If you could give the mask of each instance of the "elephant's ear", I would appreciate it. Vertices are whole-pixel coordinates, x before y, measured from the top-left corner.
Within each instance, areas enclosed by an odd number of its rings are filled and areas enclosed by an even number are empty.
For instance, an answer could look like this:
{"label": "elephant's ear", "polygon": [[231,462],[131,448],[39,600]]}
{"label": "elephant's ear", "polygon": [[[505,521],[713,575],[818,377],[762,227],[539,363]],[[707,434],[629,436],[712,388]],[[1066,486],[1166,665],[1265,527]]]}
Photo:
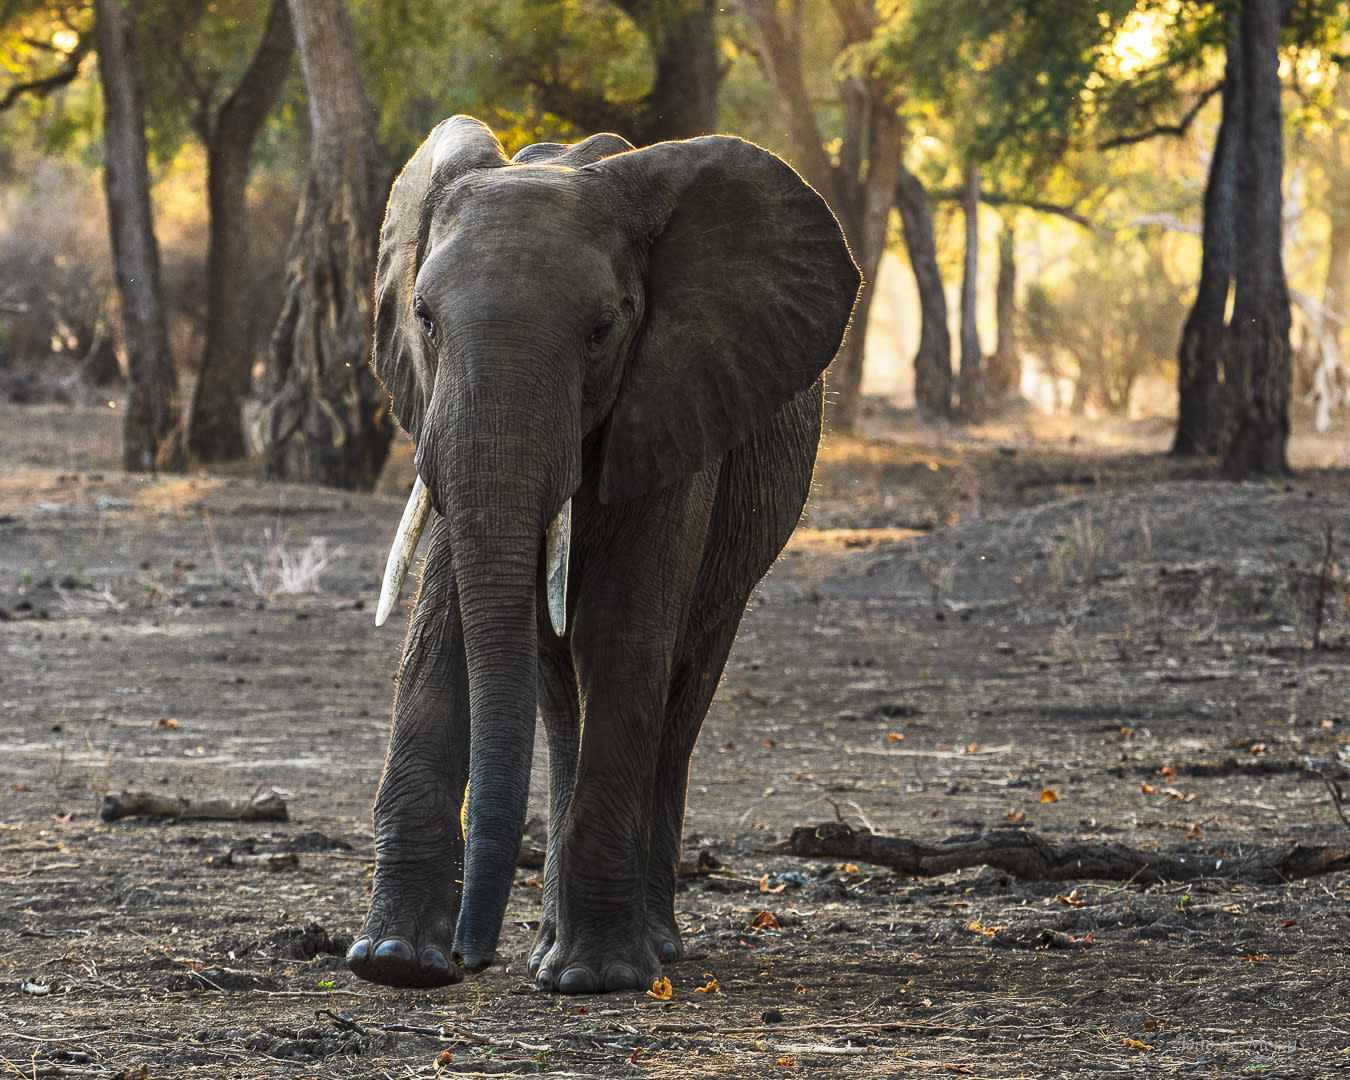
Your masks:
{"label": "elephant's ear", "polygon": [[482,123],[467,116],[454,116],[438,125],[401,171],[392,188],[381,233],[376,273],[375,325],[373,367],[392,398],[394,412],[400,424],[417,444],[435,373],[435,359],[428,349],[414,313],[414,285],[425,251],[432,212],[454,179],[471,169],[504,166],[507,160],[497,139]]}
{"label": "elephant's ear", "polygon": [[633,149],[633,145],[619,135],[601,132],[575,144],[543,143],[533,144],[522,149],[511,159],[513,164],[549,164],[579,168],[613,155]]}
{"label": "elephant's ear", "polygon": [[617,179],[650,217],[646,322],[625,371],[608,423],[600,485],[601,500],[613,503],[645,494],[687,476],[739,444],[821,375],[839,349],[861,281],[838,223],[822,198],[777,156],[735,137],[712,136],[661,144],[613,156],[588,168]]}

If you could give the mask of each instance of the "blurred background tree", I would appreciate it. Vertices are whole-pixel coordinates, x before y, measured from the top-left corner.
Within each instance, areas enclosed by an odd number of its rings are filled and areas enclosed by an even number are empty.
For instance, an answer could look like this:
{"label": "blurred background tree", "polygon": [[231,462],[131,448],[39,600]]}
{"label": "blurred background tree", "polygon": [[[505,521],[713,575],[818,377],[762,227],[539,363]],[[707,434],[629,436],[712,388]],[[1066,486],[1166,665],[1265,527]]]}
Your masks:
{"label": "blurred background tree", "polygon": [[[100,89],[93,0],[0,0],[0,358],[18,395],[57,375],[84,386],[127,377],[128,465],[164,468],[180,461],[262,460],[269,475],[354,486],[374,484],[393,434],[382,392],[369,376],[369,282],[379,217],[390,178],[434,124],[455,111],[482,116],[509,148],[612,129],[638,144],[717,130],[741,133],[786,156],[826,197],[838,215],[867,279],[845,347],[831,370],[829,421],[837,432],[869,430],[868,378],[923,421],[994,419],[1010,409],[1080,407],[1089,413],[1132,408],[1171,380],[1177,453],[1223,453],[1231,475],[1282,470],[1293,392],[1313,395],[1319,427],[1335,424],[1346,381],[1340,356],[1350,270],[1342,66],[1350,14],[1343,0],[839,0],[824,5],[792,0],[425,0],[315,5],[311,15],[351,22],[343,55],[323,45],[301,73],[291,31],[309,0],[143,0],[116,8],[141,69],[142,121]],[[94,213],[105,161],[135,159],[140,128],[153,214]],[[119,278],[107,237],[120,228],[163,267]],[[118,280],[143,292],[115,318]],[[886,276],[909,262],[913,287]],[[308,333],[340,310],[326,337]]]}

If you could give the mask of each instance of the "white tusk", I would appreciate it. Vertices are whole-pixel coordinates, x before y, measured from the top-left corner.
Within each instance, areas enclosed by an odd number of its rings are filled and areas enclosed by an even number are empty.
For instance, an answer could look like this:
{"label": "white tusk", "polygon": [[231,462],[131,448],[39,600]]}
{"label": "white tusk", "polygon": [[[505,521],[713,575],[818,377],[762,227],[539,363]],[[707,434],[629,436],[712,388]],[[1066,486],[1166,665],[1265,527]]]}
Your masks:
{"label": "white tusk", "polygon": [[571,518],[571,502],[569,497],[546,531],[546,560],[548,605],[551,624],[557,636],[562,637],[566,628],[566,592],[570,544]]}
{"label": "white tusk", "polygon": [[395,605],[431,510],[431,500],[427,489],[419,475],[415,482],[392,545],[386,566],[375,621],[377,627],[383,625]]}

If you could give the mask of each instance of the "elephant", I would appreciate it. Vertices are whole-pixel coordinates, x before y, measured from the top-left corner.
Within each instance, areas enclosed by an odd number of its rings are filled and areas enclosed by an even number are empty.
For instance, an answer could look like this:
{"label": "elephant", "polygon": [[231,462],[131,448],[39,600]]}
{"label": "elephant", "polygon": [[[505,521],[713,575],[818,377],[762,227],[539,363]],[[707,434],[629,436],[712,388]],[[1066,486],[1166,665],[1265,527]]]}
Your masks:
{"label": "elephant", "polygon": [[841,345],[861,280],[839,226],[823,199],[779,157],[738,137],[715,135],[636,148],[615,134],[530,146],[511,159],[485,124],[457,115],[439,124],[402,170],[389,195],[376,268],[373,364],[413,445],[417,478],[389,558],[377,623],[388,615],[425,527],[425,560],[397,678],[388,753],[373,809],[376,858],[369,912],[346,960],[359,977],[400,988],[448,985],[493,963],[523,831],[536,720],[542,716],[548,756],[549,818],[542,920],[527,968],[541,989],[568,994],[647,988],[683,953],[674,907],[691,754],[751,593],[795,529],[809,492],[822,425],[823,373]]}

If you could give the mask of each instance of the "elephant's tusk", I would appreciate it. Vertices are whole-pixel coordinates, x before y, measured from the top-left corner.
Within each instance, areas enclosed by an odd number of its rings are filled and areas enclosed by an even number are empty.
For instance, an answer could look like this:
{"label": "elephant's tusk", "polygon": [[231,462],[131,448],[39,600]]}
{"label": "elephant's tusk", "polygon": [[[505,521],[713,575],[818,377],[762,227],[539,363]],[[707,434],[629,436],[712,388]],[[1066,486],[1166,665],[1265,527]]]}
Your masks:
{"label": "elephant's tusk", "polygon": [[377,627],[383,625],[395,605],[431,510],[431,502],[429,493],[419,475],[415,482],[401,520],[388,557],[375,619]]}
{"label": "elephant's tusk", "polygon": [[570,545],[571,517],[571,502],[570,497],[546,530],[546,560],[548,603],[550,621],[556,634],[562,638],[566,628],[566,592]]}

